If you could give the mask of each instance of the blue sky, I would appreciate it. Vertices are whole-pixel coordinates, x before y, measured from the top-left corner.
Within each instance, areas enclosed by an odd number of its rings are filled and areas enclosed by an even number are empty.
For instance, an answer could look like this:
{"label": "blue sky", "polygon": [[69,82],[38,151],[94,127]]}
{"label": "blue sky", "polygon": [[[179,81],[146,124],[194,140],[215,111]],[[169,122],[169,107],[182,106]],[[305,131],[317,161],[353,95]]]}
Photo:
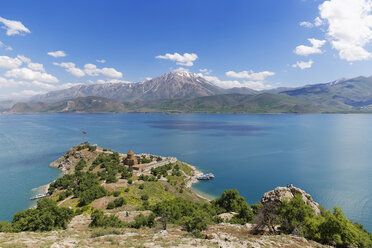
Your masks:
{"label": "blue sky", "polygon": [[[346,77],[371,76],[371,65],[372,17],[371,13],[372,5],[368,0],[329,0],[325,1],[307,0],[220,0],[138,0],[72,1],[2,0],[0,6],[0,98],[20,97],[63,88],[79,83],[138,82],[178,69],[198,73],[219,86],[226,87],[246,86],[256,89],[266,89],[274,87],[297,86],[312,83],[323,83]],[[56,57],[58,50],[61,57]]]}

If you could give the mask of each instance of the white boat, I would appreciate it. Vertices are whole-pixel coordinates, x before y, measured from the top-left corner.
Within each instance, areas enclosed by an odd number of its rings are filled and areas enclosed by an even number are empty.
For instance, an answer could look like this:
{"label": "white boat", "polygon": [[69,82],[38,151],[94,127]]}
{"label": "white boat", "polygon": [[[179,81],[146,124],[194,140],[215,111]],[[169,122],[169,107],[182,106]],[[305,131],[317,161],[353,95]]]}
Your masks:
{"label": "white boat", "polygon": [[34,200],[46,197],[48,194],[37,194],[37,195],[30,198],[30,200]]}
{"label": "white boat", "polygon": [[204,174],[200,176],[197,177],[198,180],[209,180],[214,178],[215,177],[214,174],[210,173],[206,174]]}

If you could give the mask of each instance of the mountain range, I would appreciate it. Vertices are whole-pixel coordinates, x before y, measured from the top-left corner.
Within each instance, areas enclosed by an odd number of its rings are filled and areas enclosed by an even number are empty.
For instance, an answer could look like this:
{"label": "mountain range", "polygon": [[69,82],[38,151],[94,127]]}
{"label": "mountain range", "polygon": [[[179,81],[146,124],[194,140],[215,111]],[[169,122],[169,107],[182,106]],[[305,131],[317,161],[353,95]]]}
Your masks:
{"label": "mountain range", "polygon": [[356,112],[372,112],[372,77],[361,77],[338,80],[330,83],[309,85],[296,88],[280,88],[263,91],[257,91],[247,88],[238,88],[224,89],[209,82],[200,75],[184,71],[175,71],[143,82],[133,83],[114,83],[81,85],[62,90],[54,91],[32,97],[29,102],[17,103],[5,112],[10,113],[67,112],[163,112],[180,113],[184,112],[223,113],[333,113]]}

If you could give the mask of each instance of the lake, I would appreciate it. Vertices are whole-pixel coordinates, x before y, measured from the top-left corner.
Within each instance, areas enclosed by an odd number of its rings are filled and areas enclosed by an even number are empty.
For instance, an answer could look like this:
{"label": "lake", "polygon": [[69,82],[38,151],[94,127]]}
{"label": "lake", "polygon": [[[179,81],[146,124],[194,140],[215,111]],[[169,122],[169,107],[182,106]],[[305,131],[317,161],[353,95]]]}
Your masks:
{"label": "lake", "polygon": [[[155,114],[37,114],[33,115],[0,115],[0,220],[11,220],[15,211],[24,210],[33,204],[29,199],[36,192],[32,190],[55,179],[61,174],[59,170],[47,166],[65,153],[69,148],[85,141],[125,153],[130,149],[138,153],[149,153],[176,157],[195,166],[204,172],[215,173],[216,179],[196,184],[195,189],[211,196],[219,196],[224,189],[237,188],[250,204],[258,202],[264,193],[276,187],[291,183],[310,193],[317,202],[329,209],[336,205],[343,209],[347,217],[362,224],[371,232],[372,224],[372,115],[249,115],[227,114],[183,114],[177,115]],[[81,131],[87,131],[86,136]]]}

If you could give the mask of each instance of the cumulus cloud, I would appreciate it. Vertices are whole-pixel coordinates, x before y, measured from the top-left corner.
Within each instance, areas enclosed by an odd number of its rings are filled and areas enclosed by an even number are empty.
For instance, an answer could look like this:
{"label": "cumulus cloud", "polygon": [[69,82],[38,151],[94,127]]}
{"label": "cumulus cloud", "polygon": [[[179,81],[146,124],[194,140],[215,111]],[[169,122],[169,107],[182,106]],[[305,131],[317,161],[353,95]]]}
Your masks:
{"label": "cumulus cloud", "polygon": [[1,23],[4,25],[2,26],[5,30],[6,28],[6,34],[9,36],[20,34],[31,33],[29,29],[24,26],[20,21],[8,20],[2,17],[0,17],[0,23]]}
{"label": "cumulus cloud", "polygon": [[58,79],[54,76],[50,74],[41,72],[39,71],[34,71],[28,68],[15,68],[5,72],[5,76],[8,77],[26,80],[32,80],[49,83],[57,83]]}
{"label": "cumulus cloud", "polygon": [[79,83],[75,83],[55,84],[51,84],[34,80],[33,81],[17,80],[13,78],[6,78],[0,77],[0,88],[15,88],[19,87],[26,88],[24,87],[33,88],[37,88],[49,90],[56,90],[63,89],[78,85],[82,85]]}
{"label": "cumulus cloud", "polygon": [[292,66],[294,68],[300,68],[302,70],[306,69],[311,68],[313,63],[314,63],[313,60],[310,59],[310,60],[306,62],[307,61],[297,61],[295,65],[294,63]]}
{"label": "cumulus cloud", "polygon": [[26,57],[22,55],[19,55],[16,57],[24,63],[30,63],[31,61],[31,59]]}
{"label": "cumulus cloud", "polygon": [[310,28],[312,28],[314,26],[313,23],[305,21],[302,22],[301,21],[299,25],[303,27]]}
{"label": "cumulus cloud", "polygon": [[193,62],[199,57],[194,53],[185,53],[182,55],[178,53],[170,54],[171,53],[167,53],[164,55],[160,55],[155,57],[155,58],[160,59],[164,59],[168,60],[175,61],[177,65],[188,66],[193,66]]}
{"label": "cumulus cloud", "polygon": [[77,77],[81,77],[85,76],[85,75],[84,71],[79,68],[77,68],[75,64],[71,62],[66,62],[60,63],[54,62],[53,64],[57,66],[59,66],[66,69],[66,71]]}
{"label": "cumulus cloud", "polygon": [[13,58],[6,56],[0,56],[0,68],[11,69],[20,67],[22,65],[22,61],[18,58]]}
{"label": "cumulus cloud", "polygon": [[309,28],[318,27],[322,25],[323,25],[323,20],[321,18],[317,17],[315,18],[313,24],[312,22],[304,21],[299,23],[300,26],[302,27]]}
{"label": "cumulus cloud", "polygon": [[28,65],[28,68],[33,69],[31,70],[45,72],[45,70],[43,64],[30,62]]}
{"label": "cumulus cloud", "polygon": [[314,21],[314,25],[317,27],[318,27],[324,24],[322,19],[318,17],[316,17]]}
{"label": "cumulus cloud", "polygon": [[206,75],[210,75],[212,72],[212,70],[208,69],[200,69],[199,71],[204,74]]}
{"label": "cumulus cloud", "polygon": [[322,19],[328,24],[327,35],[333,48],[339,52],[339,57],[348,61],[357,61],[371,59],[372,54],[364,48],[372,41],[372,17],[371,13],[372,7],[372,1],[368,0],[329,0],[324,2],[319,6],[320,18]]}
{"label": "cumulus cloud", "polygon": [[114,78],[122,78],[123,76],[121,72],[119,72],[113,68],[105,68],[107,67],[100,69],[101,68],[97,68],[97,66],[93,64],[85,64],[84,69],[84,71],[87,75],[92,76],[97,76],[101,74],[107,77]]}
{"label": "cumulus cloud", "polygon": [[4,43],[0,41],[0,48],[5,48],[5,50],[9,51],[13,51],[13,48],[10,46],[5,45]]}
{"label": "cumulus cloud", "polygon": [[208,81],[222,88],[235,88],[233,87],[240,88],[245,87],[256,90],[270,89],[272,86],[263,82],[264,81],[245,81],[241,82],[237,80],[222,80],[215,76],[205,75],[201,73],[196,74],[202,77]]}
{"label": "cumulus cloud", "polygon": [[101,63],[105,63],[107,61],[103,59],[99,59],[101,60],[96,60],[96,62]]}
{"label": "cumulus cloud", "polygon": [[67,56],[65,52],[63,51],[56,51],[52,52],[48,52],[47,54],[51,56],[56,58],[61,57],[65,57]]}
{"label": "cumulus cloud", "polygon": [[312,45],[313,46],[309,46],[301,45],[296,47],[294,51],[295,54],[303,56],[307,56],[313,54],[320,54],[324,52],[320,49],[326,42],[326,40],[320,40],[312,38],[308,39],[308,40]]}
{"label": "cumulus cloud", "polygon": [[229,71],[225,73],[228,77],[244,79],[248,79],[256,81],[261,81],[265,80],[266,77],[275,75],[275,73],[269,71],[255,72],[251,70],[249,71],[240,71],[242,72]]}
{"label": "cumulus cloud", "polygon": [[40,91],[28,90],[24,90],[20,92],[15,92],[11,94],[14,97],[30,97],[35,95],[42,94],[46,93],[46,91]]}
{"label": "cumulus cloud", "polygon": [[54,65],[62,67],[66,69],[66,71],[77,77],[82,77],[86,75],[93,76],[97,76],[102,75],[111,78],[121,78],[123,77],[122,73],[118,71],[113,68],[97,68],[97,66],[93,64],[85,64],[83,69],[78,68],[74,63],[70,62],[65,62],[61,63],[53,62]]}

